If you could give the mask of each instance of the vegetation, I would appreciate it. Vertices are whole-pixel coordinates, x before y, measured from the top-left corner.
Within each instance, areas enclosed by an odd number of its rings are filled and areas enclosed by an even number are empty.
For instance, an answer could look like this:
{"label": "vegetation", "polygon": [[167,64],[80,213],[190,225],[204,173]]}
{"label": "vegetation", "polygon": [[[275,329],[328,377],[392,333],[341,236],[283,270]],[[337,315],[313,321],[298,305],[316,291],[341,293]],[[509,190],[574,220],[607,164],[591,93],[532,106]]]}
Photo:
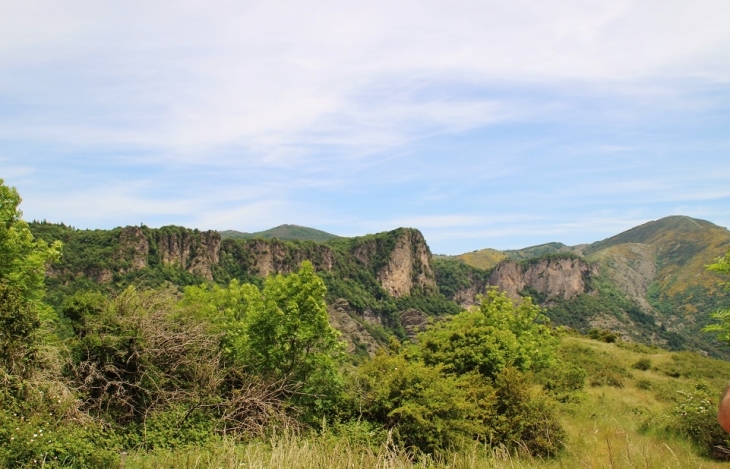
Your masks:
{"label": "vegetation", "polygon": [[[489,273],[446,258],[434,264],[444,295],[425,287],[393,299],[377,279],[393,248],[409,239],[415,247],[420,233],[406,229],[354,239],[331,239],[326,245],[305,241],[227,239],[222,241],[219,262],[207,271],[193,269],[186,258],[165,262],[162,251],[176,244],[202,253],[216,236],[178,227],[91,231],[44,223],[24,224],[16,190],[0,185],[0,466],[15,467],[527,467],[713,467],[712,447],[728,444],[714,419],[714,400],[730,374],[730,364],[687,351],[675,352],[623,341],[612,331],[581,329],[589,335],[553,327],[542,309],[528,297],[516,302],[496,290],[487,290],[472,309],[463,312],[451,299],[468,284],[484,281]],[[608,280],[599,276],[591,285],[595,293],[561,303],[527,290],[539,301],[553,301],[551,314],[587,316],[586,308],[647,327],[661,337],[662,329]],[[357,316],[366,312],[379,316],[383,326],[368,325],[385,346],[373,358],[361,353],[359,360],[346,360],[339,334],[328,324],[327,301],[339,300]],[[434,316],[433,324],[411,342],[398,322],[399,312],[413,308]],[[267,255],[278,275],[260,278],[250,257],[255,248]],[[413,281],[430,273],[416,261]],[[52,294],[44,298],[45,271]]]}
{"label": "vegetation", "polygon": [[320,230],[296,225],[284,224],[271,229],[258,232],[248,233],[231,230],[222,231],[221,235],[223,239],[251,239],[256,238],[267,239],[271,239],[275,238],[280,240],[291,241],[297,240],[300,241],[307,241],[324,242],[337,237],[337,236]]}
{"label": "vegetation", "polygon": [[[730,308],[715,311],[711,316],[715,323],[707,326],[703,329],[707,332],[713,332],[717,333],[717,337],[720,341],[730,345]],[[717,272],[725,274],[730,274],[730,249],[723,257],[719,258],[716,262],[708,266],[708,269]],[[730,286],[730,284],[726,284],[726,286]]]}

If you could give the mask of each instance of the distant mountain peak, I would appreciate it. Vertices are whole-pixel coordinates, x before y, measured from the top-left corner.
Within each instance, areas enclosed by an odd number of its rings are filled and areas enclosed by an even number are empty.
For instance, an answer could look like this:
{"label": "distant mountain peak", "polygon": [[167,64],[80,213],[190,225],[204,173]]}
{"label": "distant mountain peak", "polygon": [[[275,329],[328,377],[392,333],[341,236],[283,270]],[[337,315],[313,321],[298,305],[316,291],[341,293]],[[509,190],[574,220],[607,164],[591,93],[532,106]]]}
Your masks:
{"label": "distant mountain peak", "polygon": [[688,216],[680,215],[673,215],[650,221],[603,240],[599,241],[588,246],[584,251],[586,255],[608,247],[620,244],[629,243],[652,244],[670,232],[679,233],[697,232],[710,229],[719,229],[720,227],[706,220],[692,218]]}
{"label": "distant mountain peak", "polygon": [[294,224],[283,224],[264,231],[250,233],[231,230],[222,231],[220,236],[224,239],[245,239],[260,238],[267,239],[276,238],[281,240],[290,241],[294,240],[323,242],[334,238],[338,238],[338,236],[324,231],[298,225]]}

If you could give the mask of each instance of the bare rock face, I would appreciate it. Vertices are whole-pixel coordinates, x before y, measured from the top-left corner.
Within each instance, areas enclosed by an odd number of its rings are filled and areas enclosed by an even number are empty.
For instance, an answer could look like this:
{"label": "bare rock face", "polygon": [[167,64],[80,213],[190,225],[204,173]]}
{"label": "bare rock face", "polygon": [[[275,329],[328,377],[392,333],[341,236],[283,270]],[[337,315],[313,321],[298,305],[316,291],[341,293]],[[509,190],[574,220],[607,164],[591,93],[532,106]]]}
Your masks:
{"label": "bare rock face", "polygon": [[329,247],[320,245],[315,248],[313,254],[309,256],[303,251],[298,251],[290,249],[286,244],[275,241],[271,241],[255,239],[247,241],[245,249],[251,253],[254,268],[260,277],[266,277],[271,274],[287,274],[296,271],[304,260],[308,260],[312,263],[316,270],[331,271],[334,264],[334,253]]}
{"label": "bare rock face", "polygon": [[390,254],[388,263],[377,272],[377,279],[386,291],[393,297],[399,297],[412,294],[414,289],[426,292],[433,292],[437,291],[435,276],[429,261],[431,255],[428,247],[421,233],[416,230],[405,230],[398,239],[394,248]]}
{"label": "bare rock face", "polygon": [[466,309],[477,304],[477,296],[485,294],[486,286],[487,286],[486,282],[473,279],[471,285],[467,288],[457,291],[454,296],[453,301],[460,305],[462,308]]}
{"label": "bare rock face", "polygon": [[347,342],[347,349],[348,353],[354,353],[358,346],[364,347],[367,352],[370,356],[374,356],[380,346],[377,341],[367,330],[364,326],[353,317],[353,313],[347,300],[343,299],[338,299],[332,305],[328,305],[328,312],[330,325],[342,333],[342,339]]}
{"label": "bare rock face", "polygon": [[424,313],[418,310],[411,308],[400,313],[400,321],[408,337],[412,342],[416,342],[416,337],[419,333],[424,331],[429,324],[429,317]]}
{"label": "bare rock face", "polygon": [[138,226],[128,226],[122,229],[119,238],[119,257],[129,261],[131,265],[128,271],[134,271],[144,269],[148,264],[149,242],[143,231]]}
{"label": "bare rock face", "polygon": [[198,232],[185,230],[177,233],[169,233],[161,235],[157,241],[161,264],[170,265],[175,264],[196,275],[212,280],[212,266],[218,263],[221,240],[220,234],[215,231]]}
{"label": "bare rock face", "polygon": [[598,275],[597,267],[588,264],[580,259],[570,258],[558,258],[542,260],[526,265],[522,265],[513,261],[506,261],[499,264],[489,278],[489,284],[496,286],[505,291],[512,299],[520,299],[519,292],[529,287],[540,293],[545,293],[548,297],[570,299],[579,294],[587,292],[586,280],[593,275]]}

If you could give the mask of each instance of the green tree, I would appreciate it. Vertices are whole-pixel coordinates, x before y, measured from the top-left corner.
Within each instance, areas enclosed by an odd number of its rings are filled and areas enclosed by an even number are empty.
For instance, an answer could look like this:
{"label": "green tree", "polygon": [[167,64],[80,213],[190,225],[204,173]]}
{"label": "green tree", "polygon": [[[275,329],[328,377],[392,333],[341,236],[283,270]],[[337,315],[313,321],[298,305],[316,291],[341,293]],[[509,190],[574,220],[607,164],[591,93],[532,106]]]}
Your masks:
{"label": "green tree", "polygon": [[496,414],[496,392],[483,377],[475,373],[458,376],[442,373],[442,366],[430,367],[417,360],[408,360],[404,354],[387,354],[382,351],[371,360],[366,362],[355,371],[351,383],[356,389],[353,393],[353,403],[362,417],[380,424],[387,428],[396,444],[429,453],[452,449],[456,449],[476,439],[485,442],[493,440],[490,425]]}
{"label": "green tree", "polygon": [[227,358],[250,373],[289,383],[297,392],[291,397],[312,416],[319,415],[333,405],[342,383],[339,368],[343,358],[343,344],[339,339],[339,333],[329,325],[325,301],[326,288],[309,261],[304,261],[298,272],[285,276],[279,275],[267,277],[262,290],[252,284],[241,284],[234,280],[227,288],[205,285],[186,288],[183,304],[202,317],[208,318],[223,333],[222,346]]}
{"label": "green tree", "polygon": [[41,302],[44,292],[44,279],[46,266],[60,255],[60,242],[50,246],[42,240],[36,240],[31,233],[26,222],[21,219],[22,213],[18,208],[21,199],[16,189],[8,186],[0,178],[0,365],[10,374],[22,373],[26,370],[36,338],[36,333],[41,324],[41,320],[51,316],[52,310]]}
{"label": "green tree", "polygon": [[[722,309],[711,314],[711,317],[715,320],[715,324],[711,324],[702,329],[703,331],[716,333],[718,340],[726,344],[730,345],[730,308]],[[724,256],[717,259],[716,262],[707,266],[708,270],[730,275],[730,249],[728,251]],[[724,287],[730,287],[730,283],[726,283]]]}
{"label": "green tree", "polygon": [[536,371],[550,366],[554,360],[557,340],[548,326],[548,319],[540,313],[540,308],[532,303],[528,296],[517,306],[505,293],[491,288],[482,299],[478,308],[458,314],[450,320],[435,325],[420,336],[422,357],[425,363],[431,365],[443,364],[445,372],[460,374],[476,371],[487,377],[492,378],[506,367],[514,367],[522,371]]}

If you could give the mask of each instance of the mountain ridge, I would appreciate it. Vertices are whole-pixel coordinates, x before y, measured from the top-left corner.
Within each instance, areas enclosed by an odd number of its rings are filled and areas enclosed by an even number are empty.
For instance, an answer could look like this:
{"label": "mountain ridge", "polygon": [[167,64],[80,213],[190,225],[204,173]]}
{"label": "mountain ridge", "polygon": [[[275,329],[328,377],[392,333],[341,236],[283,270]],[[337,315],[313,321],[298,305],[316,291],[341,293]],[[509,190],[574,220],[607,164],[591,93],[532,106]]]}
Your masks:
{"label": "mountain ridge", "polygon": [[450,314],[474,304],[489,286],[501,288],[514,298],[529,296],[544,308],[554,324],[569,326],[586,334],[590,328],[610,329],[625,339],[676,349],[688,348],[730,358],[730,349],[720,347],[711,337],[698,331],[710,321],[708,313],[730,301],[719,285],[721,277],[703,268],[730,247],[730,231],[706,221],[677,216],[653,221],[589,245],[569,246],[556,242],[507,251],[486,250],[487,268],[475,266],[459,256],[433,256],[420,230],[409,228],[351,238],[333,237],[324,242],[296,239],[223,237],[220,233],[170,226],[154,229],[142,226],[100,230],[77,230],[60,224],[30,223],[34,235],[49,241],[60,240],[65,244],[63,258],[49,268],[49,302],[56,307],[77,289],[117,290],[131,284],[157,286],[169,283],[179,288],[207,281],[226,285],[232,280],[261,284],[267,275],[292,273],[303,260],[310,260],[328,287],[327,299],[332,316],[351,343],[352,352],[371,354],[378,344],[387,344],[389,334],[411,339],[434,316]]}

